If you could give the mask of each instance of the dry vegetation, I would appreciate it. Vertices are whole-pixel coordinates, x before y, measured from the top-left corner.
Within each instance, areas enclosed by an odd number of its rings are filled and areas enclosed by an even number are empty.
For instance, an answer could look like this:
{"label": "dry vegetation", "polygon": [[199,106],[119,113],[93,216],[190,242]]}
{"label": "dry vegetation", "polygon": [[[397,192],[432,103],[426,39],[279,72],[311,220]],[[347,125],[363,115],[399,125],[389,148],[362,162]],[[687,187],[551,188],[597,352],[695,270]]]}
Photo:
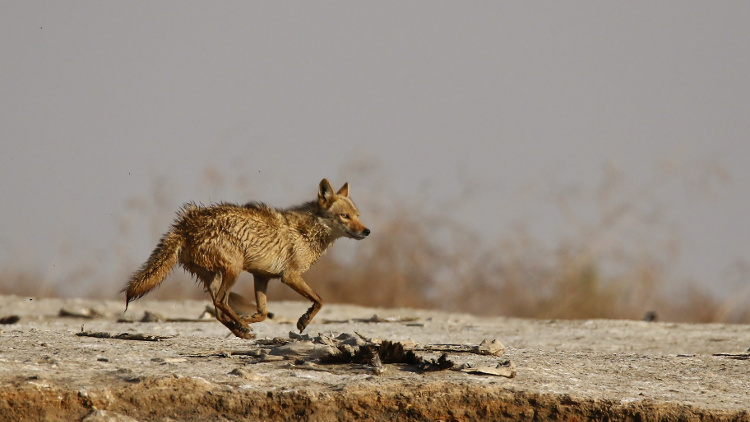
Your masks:
{"label": "dry vegetation", "polygon": [[[373,230],[373,235],[361,243],[342,239],[306,274],[307,282],[329,303],[349,303],[382,307],[411,307],[440,309],[478,314],[544,318],[620,318],[639,319],[652,312],[661,320],[701,322],[750,322],[750,311],[743,309],[737,298],[720,301],[688,280],[677,280],[672,270],[679,251],[677,236],[660,217],[651,197],[654,187],[667,176],[662,175],[642,186],[629,187],[615,170],[606,172],[604,180],[595,192],[561,190],[552,195],[550,212],[558,216],[563,229],[557,242],[543,241],[532,234],[533,221],[514,225],[493,241],[489,241],[438,211],[447,207],[388,195],[388,202],[374,200],[384,196],[368,191],[369,199],[354,195],[365,221]],[[116,290],[148,254],[142,251],[139,257],[123,241],[115,247],[120,258],[115,276],[97,274],[95,262],[84,264],[64,279],[51,282],[34,269],[24,266],[7,266],[0,271],[0,294],[47,296],[63,295],[59,286],[84,283],[81,295],[112,298]],[[135,230],[147,230],[155,244],[174,212],[174,202],[164,182],[154,184],[153,198],[132,198],[117,221],[122,238],[132,237]],[[150,298],[205,298],[205,293],[178,269]],[[230,181],[214,170],[206,169],[203,187],[222,185],[236,188],[250,199],[255,199],[247,189],[247,177]],[[271,311],[275,300],[300,298],[280,283],[272,283],[269,292]],[[250,275],[244,275],[235,289],[252,298]],[[508,224],[487,214],[487,223],[503,227]],[[110,283],[91,282],[98,278],[119,281]],[[746,268],[740,275],[744,280],[748,273]]]}

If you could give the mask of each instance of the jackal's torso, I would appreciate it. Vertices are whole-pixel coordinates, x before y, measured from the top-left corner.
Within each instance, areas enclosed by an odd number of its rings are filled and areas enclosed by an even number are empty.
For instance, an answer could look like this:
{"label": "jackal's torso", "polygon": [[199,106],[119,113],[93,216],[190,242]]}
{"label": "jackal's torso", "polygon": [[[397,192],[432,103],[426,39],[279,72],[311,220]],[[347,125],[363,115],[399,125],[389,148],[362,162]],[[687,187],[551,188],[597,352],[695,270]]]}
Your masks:
{"label": "jackal's torso", "polygon": [[280,277],[287,271],[304,272],[319,258],[333,241],[330,228],[325,222],[325,218],[317,211],[314,203],[288,210],[275,209],[259,203],[250,203],[243,206],[224,203],[205,207],[189,204],[184,207],[175,224],[175,229],[185,237],[185,243],[179,259],[188,270],[194,264],[213,271],[232,265],[240,264],[245,271],[268,277]]}

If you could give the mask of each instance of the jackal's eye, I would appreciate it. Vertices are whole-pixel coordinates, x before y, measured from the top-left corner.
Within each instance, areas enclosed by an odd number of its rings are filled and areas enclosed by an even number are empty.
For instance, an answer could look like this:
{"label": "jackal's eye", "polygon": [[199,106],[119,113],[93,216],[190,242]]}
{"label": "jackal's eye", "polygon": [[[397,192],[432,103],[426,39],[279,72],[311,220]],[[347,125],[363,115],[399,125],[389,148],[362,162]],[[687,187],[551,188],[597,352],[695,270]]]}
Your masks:
{"label": "jackal's eye", "polygon": [[351,218],[350,217],[349,214],[345,213],[341,213],[343,214],[340,214],[340,217],[347,220]]}

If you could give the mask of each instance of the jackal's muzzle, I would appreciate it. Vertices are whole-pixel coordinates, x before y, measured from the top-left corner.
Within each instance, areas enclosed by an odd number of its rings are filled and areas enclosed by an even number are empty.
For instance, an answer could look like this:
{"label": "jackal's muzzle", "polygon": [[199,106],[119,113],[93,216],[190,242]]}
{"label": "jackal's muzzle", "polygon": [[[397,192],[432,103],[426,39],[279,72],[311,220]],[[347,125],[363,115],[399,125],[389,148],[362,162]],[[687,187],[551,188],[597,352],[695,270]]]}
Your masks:
{"label": "jackal's muzzle", "polygon": [[359,240],[363,239],[369,235],[370,234],[370,230],[368,228],[364,228],[362,231],[358,232],[354,232],[348,231],[346,232],[349,237]]}

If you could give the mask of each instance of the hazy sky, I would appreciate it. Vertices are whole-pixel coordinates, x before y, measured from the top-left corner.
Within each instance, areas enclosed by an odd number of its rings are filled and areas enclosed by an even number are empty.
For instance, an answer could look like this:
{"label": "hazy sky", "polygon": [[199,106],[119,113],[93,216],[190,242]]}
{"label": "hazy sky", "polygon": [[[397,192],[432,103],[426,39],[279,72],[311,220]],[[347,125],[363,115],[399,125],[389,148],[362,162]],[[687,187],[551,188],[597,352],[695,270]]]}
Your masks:
{"label": "hazy sky", "polygon": [[[500,2],[382,1],[375,2],[9,1],[0,1],[0,194],[0,264],[34,265],[52,281],[66,268],[61,249],[72,248],[76,257],[97,256],[104,262],[116,260],[117,221],[130,197],[152,197],[154,180],[166,181],[168,207],[177,208],[183,201],[262,200],[280,206],[313,199],[319,179],[329,177],[336,186],[348,179],[354,197],[378,202],[374,195],[417,198],[432,213],[469,186],[476,188],[466,203],[446,207],[445,213],[489,238],[504,234],[520,220],[539,224],[541,236],[555,237],[561,231],[559,214],[543,196],[572,186],[593,190],[603,182],[607,165],[618,169],[633,187],[651,183],[666,161],[677,171],[651,194],[666,223],[679,230],[682,273],[708,285],[725,286],[736,263],[750,264],[750,31],[750,1],[550,2]],[[241,177],[253,198],[240,197],[239,190],[206,187],[205,168],[215,169],[225,178]],[[155,240],[145,235],[134,241],[128,253],[145,260]],[[159,221],[165,230],[171,217]]]}

